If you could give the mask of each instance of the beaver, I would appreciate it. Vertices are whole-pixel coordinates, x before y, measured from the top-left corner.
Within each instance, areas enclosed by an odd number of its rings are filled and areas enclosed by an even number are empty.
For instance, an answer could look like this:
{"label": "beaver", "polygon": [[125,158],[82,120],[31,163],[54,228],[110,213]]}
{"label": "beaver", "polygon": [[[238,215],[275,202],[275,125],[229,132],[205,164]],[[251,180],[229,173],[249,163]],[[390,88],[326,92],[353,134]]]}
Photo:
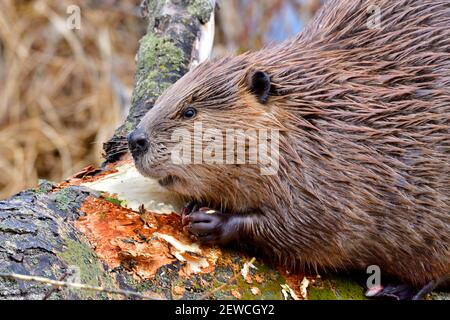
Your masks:
{"label": "beaver", "polygon": [[[317,270],[363,270],[371,265],[379,266],[383,275],[392,276],[413,290],[403,296],[398,292],[397,298],[412,298],[419,288],[430,287],[450,274],[450,1],[422,0],[331,0],[326,3],[308,26],[295,38],[257,51],[206,61],[190,71],[163,94],[129,137],[129,146],[137,168],[143,175],[158,179],[161,185],[199,206],[189,206],[183,217],[186,228],[201,242],[218,244],[241,243],[260,248],[275,260],[290,269]],[[176,164],[170,155],[176,143],[171,135],[180,128],[192,134],[196,122],[201,122],[204,128],[259,129],[270,128],[279,132],[279,165],[276,174],[262,174],[255,164],[194,163]],[[380,13],[378,25],[371,25],[373,8]],[[387,286],[388,292],[396,294],[396,286]]]}

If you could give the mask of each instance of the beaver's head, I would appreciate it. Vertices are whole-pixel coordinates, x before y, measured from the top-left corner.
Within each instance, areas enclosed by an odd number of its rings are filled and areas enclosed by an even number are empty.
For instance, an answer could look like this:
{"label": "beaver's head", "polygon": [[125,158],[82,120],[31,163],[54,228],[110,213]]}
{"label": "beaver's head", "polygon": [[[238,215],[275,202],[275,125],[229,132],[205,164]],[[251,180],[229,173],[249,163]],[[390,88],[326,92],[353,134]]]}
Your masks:
{"label": "beaver's head", "polygon": [[[139,125],[129,136],[129,148],[132,154],[137,168],[143,175],[157,179],[162,186],[184,196],[237,210],[254,205],[251,200],[261,198],[254,195],[254,191],[262,179],[261,168],[256,164],[236,159],[236,145],[231,141],[232,148],[226,148],[227,131],[239,134],[248,133],[250,128],[259,135],[258,130],[276,128],[280,127],[275,114],[274,106],[271,102],[271,84],[270,75],[253,65],[246,63],[246,55],[205,62],[188,73],[160,96],[154,107],[145,115]],[[259,143],[251,140],[253,135],[246,135],[245,151],[248,161],[248,154],[255,151],[250,145]]]}

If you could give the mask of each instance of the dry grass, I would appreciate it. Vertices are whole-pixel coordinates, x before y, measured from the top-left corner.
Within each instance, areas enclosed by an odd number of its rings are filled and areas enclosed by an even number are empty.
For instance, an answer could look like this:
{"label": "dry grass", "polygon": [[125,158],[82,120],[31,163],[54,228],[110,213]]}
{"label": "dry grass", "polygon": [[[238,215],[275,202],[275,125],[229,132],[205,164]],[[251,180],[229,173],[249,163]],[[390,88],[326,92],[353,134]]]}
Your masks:
{"label": "dry grass", "polygon": [[[134,68],[134,58],[139,39],[145,29],[145,22],[137,16],[135,10],[140,0],[55,1],[45,0],[28,1],[2,0],[0,4],[0,192],[0,199],[20,190],[37,184],[38,177],[58,181],[87,165],[101,163],[101,144],[109,138],[126,110],[132,87]],[[81,29],[72,31],[66,27],[67,5],[78,4],[81,9]]]}

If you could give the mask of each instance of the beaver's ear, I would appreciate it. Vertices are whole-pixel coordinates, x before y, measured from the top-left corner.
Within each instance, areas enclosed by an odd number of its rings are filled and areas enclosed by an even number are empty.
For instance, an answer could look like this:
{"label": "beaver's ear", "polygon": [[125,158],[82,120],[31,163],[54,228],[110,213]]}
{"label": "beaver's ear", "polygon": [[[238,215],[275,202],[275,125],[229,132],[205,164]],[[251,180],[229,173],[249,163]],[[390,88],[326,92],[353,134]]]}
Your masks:
{"label": "beaver's ear", "polygon": [[262,71],[250,71],[247,80],[250,91],[255,95],[259,102],[263,104],[267,103],[269,97],[269,93],[271,89],[271,83],[270,76],[266,73]]}

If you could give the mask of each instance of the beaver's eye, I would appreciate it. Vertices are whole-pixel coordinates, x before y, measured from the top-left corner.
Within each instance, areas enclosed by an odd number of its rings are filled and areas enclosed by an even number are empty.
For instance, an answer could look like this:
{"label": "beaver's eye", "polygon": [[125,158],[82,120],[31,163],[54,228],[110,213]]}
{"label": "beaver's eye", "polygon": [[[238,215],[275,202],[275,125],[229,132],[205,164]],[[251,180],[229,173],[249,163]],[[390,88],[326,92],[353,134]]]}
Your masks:
{"label": "beaver's eye", "polygon": [[184,109],[183,116],[186,119],[190,119],[194,117],[195,117],[196,113],[197,113],[196,109],[195,109],[191,107],[190,107],[185,110]]}

